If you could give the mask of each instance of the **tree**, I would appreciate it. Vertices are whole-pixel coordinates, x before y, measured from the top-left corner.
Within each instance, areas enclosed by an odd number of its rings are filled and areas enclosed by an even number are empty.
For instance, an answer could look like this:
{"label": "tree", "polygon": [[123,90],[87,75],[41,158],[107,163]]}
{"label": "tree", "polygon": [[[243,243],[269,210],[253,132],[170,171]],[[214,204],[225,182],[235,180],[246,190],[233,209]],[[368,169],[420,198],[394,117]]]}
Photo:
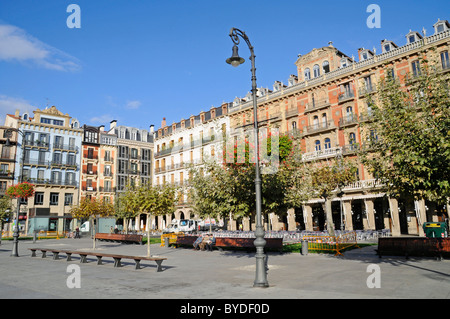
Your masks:
{"label": "tree", "polygon": [[311,196],[323,198],[324,202],[323,206],[326,217],[327,225],[327,230],[330,236],[335,236],[335,229],[332,216],[331,201],[332,197],[336,195],[336,191],[352,182],[356,181],[356,172],[357,168],[352,160],[344,159],[337,159],[332,162],[311,163],[310,168],[310,192]]}
{"label": "tree", "polygon": [[427,199],[445,203],[450,196],[450,115],[449,74],[440,72],[434,65],[430,65],[426,59],[422,57],[420,72],[414,76],[407,78],[404,86],[391,77],[389,73],[378,85],[379,89],[377,94],[368,98],[368,104],[371,108],[371,115],[372,121],[361,124],[368,136],[367,145],[362,151],[360,155],[362,163],[368,167],[371,173],[385,184],[389,195],[396,197],[403,195],[412,196],[416,199]]}
{"label": "tree", "polygon": [[[251,142],[247,140],[243,142],[226,143],[228,147],[223,152],[223,163],[218,163],[212,160],[204,160],[201,167],[191,168],[190,173],[191,178],[190,185],[190,193],[195,211],[202,217],[210,216],[226,218],[230,215],[236,218],[253,216],[256,212],[255,191],[255,158],[256,152]],[[261,175],[262,183],[261,187],[262,193],[262,213],[266,215],[273,212],[278,214],[287,213],[287,203],[285,199],[286,184],[280,168],[292,151],[292,142],[289,136],[276,136],[278,143],[278,154],[272,154],[272,140],[275,136],[269,134],[267,138],[261,139],[261,143],[267,143],[267,152],[259,157],[261,172],[269,172]],[[279,154],[277,161],[273,162],[271,157]]]}
{"label": "tree", "polygon": [[1,243],[1,239],[3,227],[5,222],[11,218],[12,214],[12,205],[11,200],[8,196],[4,196],[0,198],[0,245]]}
{"label": "tree", "polygon": [[[74,218],[83,219],[88,219],[93,230],[94,219],[98,217],[103,217],[112,216],[114,213],[114,206],[112,203],[106,202],[102,199],[98,198],[88,198],[86,197],[81,200],[78,206],[75,206],[71,208],[70,212]],[[95,236],[93,242],[93,247],[95,250]]]}

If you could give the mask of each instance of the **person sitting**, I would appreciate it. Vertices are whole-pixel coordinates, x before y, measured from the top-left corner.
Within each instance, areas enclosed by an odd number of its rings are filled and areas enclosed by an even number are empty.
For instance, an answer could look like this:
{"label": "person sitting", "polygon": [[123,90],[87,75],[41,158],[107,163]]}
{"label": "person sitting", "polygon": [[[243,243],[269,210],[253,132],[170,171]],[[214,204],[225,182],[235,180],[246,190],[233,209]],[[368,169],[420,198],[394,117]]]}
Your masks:
{"label": "person sitting", "polygon": [[209,237],[207,242],[205,246],[206,246],[206,250],[208,251],[212,251],[216,241],[215,237],[211,234]]}
{"label": "person sitting", "polygon": [[199,246],[203,239],[201,235],[199,236],[198,237],[193,244],[194,250],[199,250]]}

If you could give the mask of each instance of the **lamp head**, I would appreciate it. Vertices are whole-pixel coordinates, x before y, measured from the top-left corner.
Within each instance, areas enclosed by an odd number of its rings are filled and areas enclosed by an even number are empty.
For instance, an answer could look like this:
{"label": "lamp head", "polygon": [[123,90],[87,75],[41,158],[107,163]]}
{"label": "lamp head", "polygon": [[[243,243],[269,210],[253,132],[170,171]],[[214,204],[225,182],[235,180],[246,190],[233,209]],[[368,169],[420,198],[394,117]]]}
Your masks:
{"label": "lamp head", "polygon": [[232,66],[236,67],[245,62],[245,60],[239,56],[238,52],[238,48],[237,45],[234,45],[232,51],[232,56],[226,60],[227,63],[232,65]]}
{"label": "lamp head", "polygon": [[11,147],[12,146],[10,142],[10,140],[8,137],[5,143],[5,147]]}

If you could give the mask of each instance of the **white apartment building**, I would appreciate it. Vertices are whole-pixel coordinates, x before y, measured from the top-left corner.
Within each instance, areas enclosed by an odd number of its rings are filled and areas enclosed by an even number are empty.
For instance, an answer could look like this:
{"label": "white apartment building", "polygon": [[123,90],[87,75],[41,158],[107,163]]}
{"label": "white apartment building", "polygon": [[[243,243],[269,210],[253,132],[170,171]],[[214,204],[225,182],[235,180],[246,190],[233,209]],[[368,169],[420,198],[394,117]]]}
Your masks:
{"label": "white apartment building", "polygon": [[[222,143],[224,134],[228,134],[230,126],[229,122],[228,111],[229,104],[225,103],[218,107],[213,107],[207,112],[201,112],[197,115],[192,115],[189,119],[185,119],[167,126],[165,118],[164,118],[159,129],[155,132],[154,145],[154,159],[155,163],[154,168],[154,185],[161,185],[165,183],[170,183],[176,185],[183,186],[189,178],[189,170],[190,164],[197,165],[202,165],[203,159],[214,158],[220,162],[222,159]],[[167,216],[163,216],[154,222],[156,227],[163,228],[173,219],[195,218],[194,212],[190,206],[190,202],[187,194],[183,194],[182,199],[178,203],[175,213]]]}

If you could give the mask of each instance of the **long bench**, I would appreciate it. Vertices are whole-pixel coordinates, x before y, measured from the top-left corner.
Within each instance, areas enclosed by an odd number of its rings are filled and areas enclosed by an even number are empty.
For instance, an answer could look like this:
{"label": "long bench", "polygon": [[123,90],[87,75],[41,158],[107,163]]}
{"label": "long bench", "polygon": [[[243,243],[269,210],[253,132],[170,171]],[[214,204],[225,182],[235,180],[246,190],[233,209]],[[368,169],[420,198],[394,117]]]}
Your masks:
{"label": "long bench", "polygon": [[380,258],[383,256],[404,256],[407,258],[411,256],[421,257],[422,256],[435,257],[440,260],[444,257],[450,257],[450,238],[438,238],[396,237],[378,238],[377,254]]}
{"label": "long bench", "polygon": [[96,233],[95,235],[95,239],[97,240],[101,240],[118,242],[131,243],[135,243],[142,244],[143,235],[131,234],[124,234],[104,233]]}
{"label": "long bench", "polygon": [[[221,250],[229,248],[233,249],[234,248],[250,250],[255,250],[254,242],[255,238],[240,238],[220,237],[216,237],[216,242],[214,246]],[[266,244],[264,249],[275,250],[282,252],[283,246],[283,238],[265,238]],[[177,238],[175,246],[187,246],[192,247],[194,242],[199,236],[181,236]]]}
{"label": "long bench", "polygon": [[87,256],[93,256],[97,257],[97,265],[102,265],[102,257],[109,257],[114,259],[114,267],[122,267],[121,260],[124,259],[133,259],[135,262],[135,269],[141,269],[140,264],[141,260],[155,261],[157,265],[157,272],[162,271],[162,262],[168,258],[161,257],[156,257],[134,256],[116,254],[87,251],[68,250],[48,248],[27,248],[32,251],[32,257],[36,257],[36,251],[42,251],[42,258],[45,258],[47,252],[52,252],[54,260],[59,260],[59,253],[64,253],[67,257],[67,261],[71,261],[72,254],[80,255],[80,263],[87,263]]}

